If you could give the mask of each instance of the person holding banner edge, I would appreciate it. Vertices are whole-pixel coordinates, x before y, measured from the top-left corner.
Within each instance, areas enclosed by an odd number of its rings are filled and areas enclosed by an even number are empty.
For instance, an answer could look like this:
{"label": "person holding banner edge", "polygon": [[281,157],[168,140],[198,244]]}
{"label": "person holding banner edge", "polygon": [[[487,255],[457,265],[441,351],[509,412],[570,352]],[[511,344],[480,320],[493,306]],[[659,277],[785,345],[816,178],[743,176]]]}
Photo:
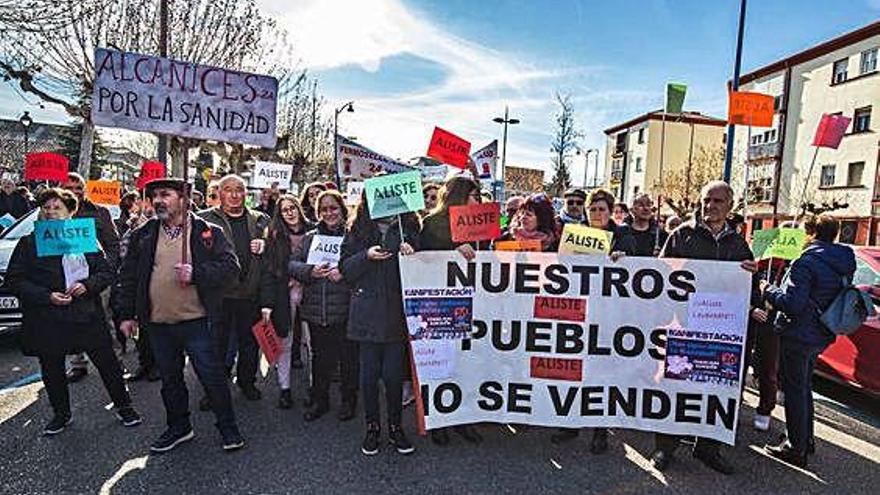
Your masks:
{"label": "person holding banner edge", "polygon": [[[69,400],[68,385],[64,371],[65,355],[74,352],[86,352],[96,367],[116,409],[116,414],[125,426],[135,426],[141,423],[141,418],[131,405],[131,400],[124,384],[122,368],[113,351],[110,336],[103,324],[104,318],[100,294],[113,281],[114,271],[100,248],[95,252],[73,252],[61,255],[39,256],[37,247],[38,241],[34,232],[20,239],[12,254],[7,271],[6,285],[21,300],[23,316],[22,325],[22,350],[24,354],[38,357],[46,390],[54,415],[43,431],[45,435],[56,435],[72,422]],[[39,220],[61,221],[70,219],[77,210],[78,200],[73,194],[62,189],[50,188],[43,191],[38,198]]]}
{"label": "person holding banner edge", "polygon": [[299,202],[295,196],[288,194],[281,194],[278,199],[266,235],[267,245],[262,268],[260,292],[261,306],[261,314],[264,321],[272,323],[276,334],[283,340],[283,350],[276,364],[276,370],[280,391],[278,407],[282,409],[290,409],[293,403],[290,387],[290,378],[292,363],[299,361],[301,332],[300,325],[299,305],[302,299],[303,289],[301,284],[288,275],[288,265],[291,256],[301,246],[304,236],[313,227],[306,220]]}
{"label": "person holding banner edge", "polygon": [[[178,179],[156,179],[146,185],[146,195],[151,198],[156,216],[132,232],[129,248],[121,268],[118,283],[121,330],[129,336],[145,325],[162,381],[162,397],[166,412],[167,430],[149,447],[152,452],[165,453],[194,437],[189,410],[189,396],[183,374],[186,354],[210,400],[225,452],[241,449],[245,443],[236,423],[222,357],[217,351],[215,326],[222,313],[224,289],[238,276],[239,265],[233,248],[220,227],[210,224],[189,211],[187,207],[190,185]],[[183,242],[188,244],[187,259],[181,259]],[[184,236],[183,222],[190,224]]]}
{"label": "person holding banner edge", "polygon": [[502,241],[540,241],[542,252],[557,252],[559,240],[558,226],[555,217],[555,213],[550,198],[544,193],[539,193],[531,196],[523,201],[512,218],[508,230],[497,240]]}
{"label": "person holding banner edge", "polygon": [[[722,181],[711,181],[702,188],[700,196],[700,206],[691,220],[683,224],[669,236],[660,254],[659,258],[679,258],[741,262],[742,269],[754,274],[757,270],[757,265],[754,261],[752,253],[745,239],[731,228],[727,220],[734,203],[734,193],[730,185]],[[721,454],[719,442],[707,438],[697,437],[692,454],[697,459],[710,468],[722,474],[729,475],[735,472],[733,465]],[[674,435],[658,433],[655,436],[655,449],[650,456],[653,466],[659,471],[665,471],[673,461],[680,438]],[[758,299],[757,286],[755,285],[751,303],[756,304]],[[740,373],[745,374],[745,368]]]}
{"label": "person holding banner edge", "polygon": [[[433,211],[424,218],[419,240],[420,250],[425,251],[437,251],[456,250],[468,261],[473,260],[476,255],[473,243],[454,243],[452,239],[449,207],[454,206],[461,206],[477,204],[481,204],[480,187],[476,180],[463,176],[453,176],[446,180],[439,193],[439,201]],[[450,428],[468,442],[476,444],[482,442],[482,436],[470,425],[463,425]],[[431,439],[433,443],[442,446],[448,445],[450,441],[448,428],[431,429]]]}
{"label": "person holding banner edge", "polygon": [[403,309],[402,292],[397,254],[410,255],[418,248],[419,234],[419,220],[413,212],[372,220],[366,189],[350,228],[343,241],[341,252],[340,271],[352,289],[347,337],[359,342],[361,388],[363,397],[366,423],[366,433],[361,448],[363,455],[374,455],[378,453],[381,430],[379,419],[379,379],[384,383],[389,432],[389,442],[400,454],[409,454],[416,451],[401,427],[402,405],[402,368],[407,346],[408,333]]}
{"label": "person holding banner edge", "polygon": [[[341,405],[337,417],[341,422],[354,419],[357,401],[358,363],[358,347],[356,342],[346,337],[349,315],[349,302],[351,298],[351,290],[338,267],[339,247],[346,232],[347,212],[343,196],[337,190],[326,190],[319,194],[316,204],[320,219],[315,229],[307,233],[291,257],[289,272],[293,279],[303,284],[301,311],[303,319],[308,323],[312,354],[312,407],[303,414],[305,421],[313,421],[321,417],[329,411],[329,390],[334,369],[338,368],[340,372]],[[317,262],[313,257],[315,248],[320,248],[322,255],[314,257],[324,259],[335,258],[335,263],[331,261]]]}

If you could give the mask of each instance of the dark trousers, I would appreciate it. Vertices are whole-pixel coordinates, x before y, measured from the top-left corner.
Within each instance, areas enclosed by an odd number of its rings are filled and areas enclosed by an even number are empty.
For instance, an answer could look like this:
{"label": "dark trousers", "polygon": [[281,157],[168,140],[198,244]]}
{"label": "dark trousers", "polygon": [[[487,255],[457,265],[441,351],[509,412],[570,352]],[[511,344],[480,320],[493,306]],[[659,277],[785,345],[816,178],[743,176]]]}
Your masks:
{"label": "dark trousers", "polygon": [[776,405],[776,395],[779,387],[780,355],[780,337],[770,325],[763,325],[758,327],[757,338],[758,370],[759,394],[759,403],[757,409],[757,414],[769,416]]}
{"label": "dark trousers", "polygon": [[[114,404],[118,408],[128,407],[131,403],[129,395],[124,385],[122,369],[111,346],[105,346],[89,350],[86,353],[99,372],[105,388]],[[43,380],[51,406],[56,414],[70,416],[70,410],[68,384],[65,374],[65,355],[45,355],[39,357]]]}
{"label": "dark trousers", "polygon": [[146,369],[151,369],[155,367],[155,363],[149,337],[149,330],[144,326],[143,328],[139,328],[136,343],[136,349],[138,353],[138,360],[140,366]]}
{"label": "dark trousers", "polygon": [[[655,433],[655,448],[671,455],[673,455],[681,439],[688,437],[659,433]],[[712,439],[701,437],[696,437],[696,444],[694,448],[694,453],[709,456],[713,455],[719,451],[721,443]]]}
{"label": "dark trousers", "polygon": [[241,387],[252,387],[255,381],[258,364],[259,352],[258,345],[252,333],[252,328],[259,318],[258,307],[255,301],[239,299],[224,299],[222,309],[221,319],[216,323],[216,343],[220,357],[226,357],[229,347],[230,335],[234,333],[238,349],[238,357],[236,363],[237,384]]}
{"label": "dark trousers", "polygon": [[342,323],[328,326],[323,326],[309,322],[313,364],[312,369],[313,378],[311,396],[315,403],[325,407],[329,402],[329,388],[334,370],[338,368],[340,372],[340,389],[343,402],[356,400],[358,377],[358,343],[346,338],[346,324]]}
{"label": "dark trousers", "polygon": [[783,339],[781,346],[782,360],[783,390],[785,395],[785,418],[788,440],[795,452],[802,455],[806,453],[811,439],[813,439],[814,415],[814,405],[812,391],[812,379],[817,357],[827,346],[812,346],[798,343]]}
{"label": "dark trousers", "polygon": [[364,402],[365,418],[368,423],[378,423],[380,415],[379,400],[379,380],[383,382],[385,390],[385,397],[389,425],[400,425],[402,412],[402,371],[406,342],[381,343],[360,342],[360,348],[361,388]]}
{"label": "dark trousers", "polygon": [[206,392],[217,420],[216,426],[221,430],[237,428],[223,362],[218,356],[214,337],[207,319],[203,318],[175,324],[150,324],[148,329],[154,355],[162,380],[161,394],[166,411],[166,421],[169,429],[176,432],[184,432],[191,429],[188,392],[184,378],[184,353],[188,355],[195,371]]}

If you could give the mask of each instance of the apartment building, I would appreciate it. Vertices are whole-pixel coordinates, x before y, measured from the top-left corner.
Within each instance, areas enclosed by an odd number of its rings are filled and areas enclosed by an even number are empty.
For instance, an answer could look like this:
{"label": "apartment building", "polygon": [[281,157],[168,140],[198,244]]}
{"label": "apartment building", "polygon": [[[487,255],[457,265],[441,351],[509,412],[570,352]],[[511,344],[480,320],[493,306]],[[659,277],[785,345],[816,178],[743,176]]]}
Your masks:
{"label": "apartment building", "polygon": [[[710,166],[717,169],[717,176],[721,175],[723,164],[715,158],[711,164],[705,163],[708,156],[723,156],[726,121],[693,112],[683,112],[679,114],[667,114],[660,109],[645,114],[605,130],[606,140],[605,165],[604,170],[605,184],[620,201],[630,202],[640,192],[657,193],[662,177],[690,175],[694,167]],[[687,189],[699,192],[699,184],[689,184]],[[664,162],[661,169],[661,147]],[[670,186],[664,182],[664,187]]]}
{"label": "apartment building", "polygon": [[[737,191],[748,191],[750,229],[768,228],[779,221],[797,216],[805,204],[817,207],[837,207],[829,212],[842,220],[841,241],[860,245],[880,243],[880,177],[878,170],[880,143],[877,112],[880,107],[880,78],[877,59],[880,46],[880,22],[876,22],[763,67],[742,76],[739,90],[774,95],[776,114],[771,128],[737,129],[734,144],[732,184]],[[810,164],[816,151],[812,143],[819,120],[824,113],[840,113],[853,119],[838,149],[820,148],[811,174]]]}

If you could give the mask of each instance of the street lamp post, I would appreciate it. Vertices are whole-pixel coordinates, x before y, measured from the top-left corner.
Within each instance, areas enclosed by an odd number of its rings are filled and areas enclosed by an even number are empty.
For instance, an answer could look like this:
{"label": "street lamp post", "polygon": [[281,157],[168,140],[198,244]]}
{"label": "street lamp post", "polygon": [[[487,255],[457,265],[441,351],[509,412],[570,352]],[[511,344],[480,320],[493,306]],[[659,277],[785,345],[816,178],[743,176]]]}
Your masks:
{"label": "street lamp post", "polygon": [[590,153],[595,153],[596,159],[595,161],[596,165],[593,178],[593,188],[596,184],[596,176],[598,173],[598,149],[587,149],[585,152],[585,167],[583,185],[585,189],[589,188],[588,183],[589,159]]}
{"label": "street lamp post", "polygon": [[[341,174],[339,173],[338,160],[338,115],[344,111],[350,112],[354,112],[353,101],[349,101],[335,110],[334,115],[334,161],[333,161],[335,170],[337,187],[341,190]],[[312,157],[313,161],[314,157]]]}
{"label": "street lamp post", "polygon": [[19,121],[23,127],[24,131],[24,158],[26,164],[26,158],[29,151],[29,129],[33,122],[33,120],[30,116],[28,111],[24,111],[23,115],[20,117]]}
{"label": "street lamp post", "polygon": [[507,106],[505,106],[504,118],[498,117],[494,118],[492,121],[503,125],[503,148],[502,155],[501,174],[502,188],[503,186],[503,181],[506,177],[506,155],[507,143],[508,125],[514,125],[520,123],[519,119],[509,118],[509,111]]}

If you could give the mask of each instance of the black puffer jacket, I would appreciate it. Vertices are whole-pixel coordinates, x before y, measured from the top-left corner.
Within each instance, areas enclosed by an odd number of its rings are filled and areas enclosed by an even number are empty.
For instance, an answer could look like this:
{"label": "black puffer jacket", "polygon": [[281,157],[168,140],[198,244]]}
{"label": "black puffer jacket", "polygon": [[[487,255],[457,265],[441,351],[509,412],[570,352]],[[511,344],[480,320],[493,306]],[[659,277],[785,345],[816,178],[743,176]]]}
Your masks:
{"label": "black puffer jacket", "polygon": [[85,254],[89,270],[89,277],[81,282],[88,290],[83,296],[75,298],[71,304],[64,306],[51,305],[50,292],[66,292],[66,283],[61,256],[37,257],[33,232],[20,240],[13,251],[8,268],[6,287],[21,300],[23,317],[22,322],[22,350],[25,355],[62,355],[111,345],[109,334],[103,324],[104,314],[99,295],[113,281],[114,273],[103,252]]}
{"label": "black puffer jacket", "polygon": [[[407,336],[406,324],[404,314],[397,248],[401,243],[400,230],[396,221],[390,227],[384,236],[378,233],[368,238],[347,234],[342,245],[341,271],[352,288],[348,329],[348,337],[352,340],[364,342],[383,343],[404,342]],[[419,249],[419,228],[417,220],[408,221],[404,220],[404,240],[412,246],[415,250]],[[371,261],[367,259],[367,249],[377,245],[386,246],[396,254],[385,261]]]}
{"label": "black puffer jacket", "polygon": [[316,235],[329,236],[345,236],[345,229],[341,226],[336,230],[331,230],[321,221],[314,230],[306,234],[299,249],[294,251],[289,266],[291,276],[303,284],[303,296],[300,308],[301,317],[310,323],[325,326],[340,324],[347,321],[349,314],[349,304],[351,297],[351,290],[345,278],[339,282],[333,282],[328,278],[314,279],[311,274],[313,266],[306,263],[310,249]]}

